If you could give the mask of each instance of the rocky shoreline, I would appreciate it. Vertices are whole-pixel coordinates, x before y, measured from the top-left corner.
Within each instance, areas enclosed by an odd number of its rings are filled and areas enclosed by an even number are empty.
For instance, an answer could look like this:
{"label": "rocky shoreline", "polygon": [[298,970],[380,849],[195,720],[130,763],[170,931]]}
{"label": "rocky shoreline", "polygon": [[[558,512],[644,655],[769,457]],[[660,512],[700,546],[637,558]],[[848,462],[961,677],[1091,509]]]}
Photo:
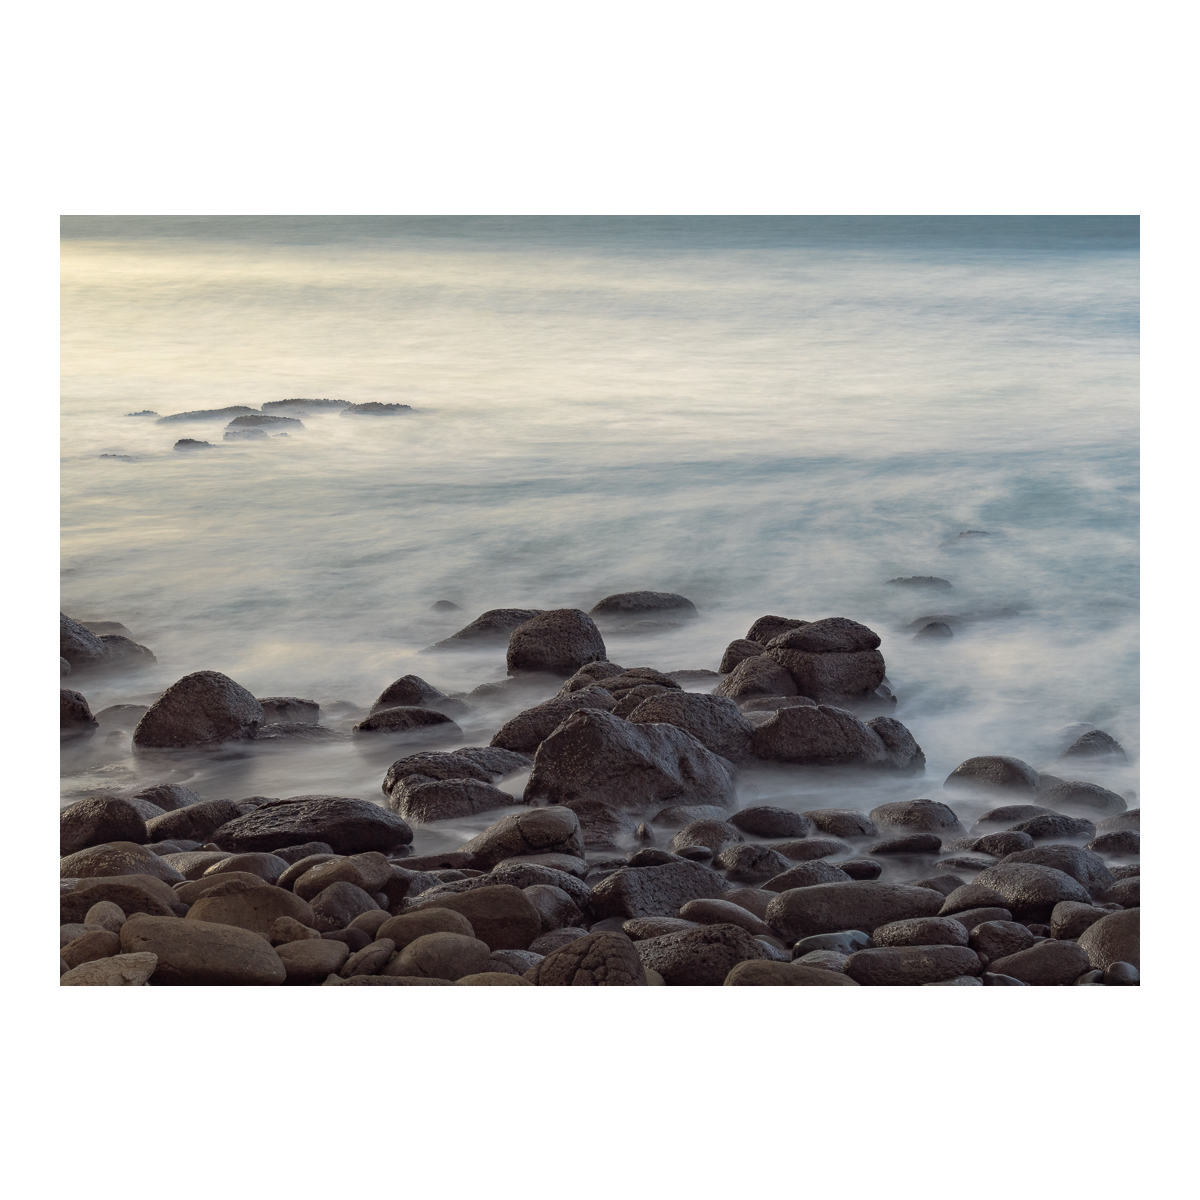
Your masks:
{"label": "rocky shoreline", "polygon": [[[349,738],[398,750],[381,781],[384,804],[331,794],[208,800],[177,783],[84,798],[61,811],[61,983],[65,985],[615,985],[996,986],[1126,985],[1139,983],[1139,814],[1122,795],[1075,775],[1125,756],[1105,732],[1089,728],[1061,755],[1062,776],[1002,754],[968,758],[928,797],[854,808],[739,807],[736,779],[745,769],[823,770],[860,779],[919,779],[926,756],[895,710],[878,634],[852,619],[763,616],[727,647],[716,673],[613,664],[598,622],[686,621],[696,610],[683,596],[639,591],[609,597],[587,611],[491,609],[433,649],[497,638],[506,643],[507,679],[448,695],[414,674],[395,680],[348,730],[322,726],[320,705],[300,697],[256,697],[219,671],[192,672],[136,713],[131,746],[149,764],[239,743]],[[101,634],[61,616],[62,671],[80,677],[154,656],[124,634]],[[468,746],[459,719],[485,698],[539,684],[543,698],[502,723],[487,746]],[[413,854],[416,829],[518,807],[451,851]],[[100,727],[82,691],[61,690],[63,740],[88,739]],[[896,585],[941,586],[946,581],[917,576]],[[527,775],[520,796],[501,785]]]}

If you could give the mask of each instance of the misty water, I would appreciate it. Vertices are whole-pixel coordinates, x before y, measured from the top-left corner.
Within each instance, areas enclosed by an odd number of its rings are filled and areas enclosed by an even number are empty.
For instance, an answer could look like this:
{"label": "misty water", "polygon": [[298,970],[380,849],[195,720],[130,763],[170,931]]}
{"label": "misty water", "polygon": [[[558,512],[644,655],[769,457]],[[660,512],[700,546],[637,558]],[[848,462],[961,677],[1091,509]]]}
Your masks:
{"label": "misty water", "polygon": [[[220,670],[259,696],[294,695],[321,702],[323,723],[347,730],[391,680],[412,672],[451,693],[505,677],[504,642],[449,652],[426,649],[491,607],[589,608],[604,595],[634,589],[680,592],[697,605],[696,620],[605,635],[609,658],[625,666],[716,670],[723,648],[761,615],[854,618],[879,632],[899,718],[923,746],[929,767],[921,779],[775,768],[740,773],[739,802],[862,808],[917,796],[943,800],[942,779],[967,756],[1011,754],[1060,777],[1098,782],[1137,800],[1138,251],[1136,221],[1116,218],[574,218],[78,218],[65,220],[62,253],[62,609],[77,620],[120,622],[158,657],[154,667],[70,680],[96,712],[114,704],[146,704],[189,671]],[[388,763],[419,745],[360,738],[138,759],[126,731],[103,730],[63,751],[62,802],[162,781],[186,783],[206,799],[326,793],[384,801],[379,787]],[[225,443],[225,420],[163,425],[146,416],[296,397],[402,403],[413,412],[385,418],[309,415],[285,437]],[[503,720],[551,693],[536,688],[477,705],[460,721],[467,745],[485,745]],[[1102,727],[1126,747],[1127,763],[1066,768],[1054,758],[1086,727]],[[417,829],[415,850],[442,850],[503,815],[492,812],[454,826]],[[954,615],[953,639],[913,641],[915,620]],[[885,581],[918,574],[949,579],[951,590],[908,590]],[[192,454],[172,449],[181,436],[215,443]],[[521,776],[499,785],[520,797]]]}

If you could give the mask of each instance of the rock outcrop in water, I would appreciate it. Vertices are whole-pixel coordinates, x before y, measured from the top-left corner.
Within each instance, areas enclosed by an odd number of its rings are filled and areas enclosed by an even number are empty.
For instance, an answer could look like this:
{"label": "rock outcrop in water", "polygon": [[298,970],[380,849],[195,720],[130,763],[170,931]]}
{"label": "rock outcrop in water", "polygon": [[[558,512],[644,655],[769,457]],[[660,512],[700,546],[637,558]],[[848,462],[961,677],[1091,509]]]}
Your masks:
{"label": "rock outcrop in water", "polygon": [[224,674],[214,671],[200,671],[184,677],[175,683],[149,708],[134,730],[133,744],[136,749],[177,749],[213,746],[226,741],[251,737],[264,720],[263,708],[251,693]]}
{"label": "rock outcrop in water", "polygon": [[167,415],[158,419],[156,424],[194,421],[206,421],[227,420],[243,415],[253,414],[256,410],[248,406],[240,405],[208,410],[195,410]]}
{"label": "rock outcrop in water", "polygon": [[508,608],[489,610],[449,637],[437,643],[437,647],[453,647],[465,642],[470,642],[480,639],[497,639],[508,636],[513,630],[538,615],[545,610]]}
{"label": "rock outcrop in water", "polygon": [[585,664],[606,659],[606,650],[603,639],[596,625],[586,613],[577,609],[559,609],[540,613],[514,629],[510,635],[506,660],[509,673],[528,672],[545,672],[569,677]]}
{"label": "rock outcrop in water", "polygon": [[611,595],[598,602],[590,611],[592,616],[639,616],[647,614],[669,612],[675,615],[697,616],[695,605],[688,599],[678,594],[648,591],[638,591]]}
{"label": "rock outcrop in water", "polygon": [[392,416],[413,411],[410,405],[399,403],[369,402],[355,404],[349,404],[342,408],[340,416]]}

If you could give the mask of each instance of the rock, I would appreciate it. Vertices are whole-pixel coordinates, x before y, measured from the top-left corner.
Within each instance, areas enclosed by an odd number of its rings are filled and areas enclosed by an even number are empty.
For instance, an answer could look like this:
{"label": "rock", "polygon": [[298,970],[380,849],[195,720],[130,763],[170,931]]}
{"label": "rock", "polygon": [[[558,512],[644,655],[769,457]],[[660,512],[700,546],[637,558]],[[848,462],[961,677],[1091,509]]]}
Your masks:
{"label": "rock", "polygon": [[158,959],[154,953],[131,953],[102,958],[82,964],[61,975],[60,986],[137,986],[146,985],[157,967]]}
{"label": "rock", "polygon": [[[392,864],[380,852],[367,852],[361,854],[333,859],[314,865],[291,885],[296,895],[305,900],[311,900],[332,884],[341,881],[350,883],[370,895],[387,891],[396,879],[396,872]],[[409,888],[403,884],[397,888],[396,902],[403,898]]]}
{"label": "rock", "polygon": [[98,665],[104,661],[107,652],[101,639],[80,623],[73,620],[60,612],[60,656],[74,669],[84,668]]}
{"label": "rock", "polygon": [[225,741],[251,737],[265,719],[261,705],[253,695],[227,676],[215,671],[200,671],[186,676],[171,685],[138,722],[133,734],[134,749],[185,748],[215,745]]}
{"label": "rock", "polygon": [[995,792],[1036,793],[1038,786],[1038,773],[1024,761],[1012,757],[991,755],[970,758],[959,765],[946,779],[943,786],[948,791],[979,794]]}
{"label": "rock", "polygon": [[[533,953],[532,949],[528,951],[505,950],[491,952],[489,970],[493,972],[512,972],[519,976],[523,976],[539,964],[549,950]],[[580,929],[573,930],[561,930],[545,935],[536,942],[553,942],[552,948],[556,949],[577,937],[585,935],[585,931]]]}
{"label": "rock", "polygon": [[1102,892],[1098,899],[1105,903],[1116,903],[1127,909],[1140,907],[1140,876],[1131,876],[1119,880]]}
{"label": "rock", "polygon": [[361,949],[352,953],[338,973],[344,979],[359,976],[372,976],[380,974],[395,956],[395,945],[390,939],[377,939]]}
{"label": "rock", "polygon": [[978,872],[996,864],[998,860],[992,857],[980,856],[954,856],[941,859],[934,866],[935,871],[962,872]]}
{"label": "rock", "polygon": [[658,811],[651,819],[654,824],[671,826],[676,825],[681,827],[698,820],[713,820],[724,821],[729,819],[730,813],[728,809],[719,805],[672,805]]}
{"label": "rock", "polygon": [[1140,833],[1134,830],[1124,829],[1100,834],[1086,845],[1085,849],[1094,853],[1117,857],[1138,857],[1140,853]]}
{"label": "rock", "polygon": [[591,890],[591,910],[598,920],[608,917],[628,918],[650,916],[674,916],[681,906],[692,900],[720,897],[726,889],[725,881],[719,873],[699,863],[677,862],[654,867],[620,869],[602,880]]}
{"label": "rock", "polygon": [[1000,907],[979,907],[950,914],[951,918],[961,924],[969,931],[987,922],[996,921],[1008,922],[1012,920],[1012,914],[1008,909]]}
{"label": "rock", "polygon": [[691,845],[689,846],[681,847],[679,857],[691,861],[699,863],[710,863],[714,857],[712,850],[704,845]]}
{"label": "rock", "polygon": [[164,859],[133,842],[115,842],[99,846],[93,846],[60,859],[60,876],[64,878],[86,878],[146,874],[169,883],[183,882],[183,875]]}
{"label": "rock", "polygon": [[591,618],[581,610],[567,608],[539,613],[514,629],[510,635],[506,663],[510,674],[526,671],[546,672],[568,677],[585,664],[606,659],[607,655],[602,636]]}
{"label": "rock", "polygon": [[743,908],[765,922],[765,918],[768,905],[775,898],[775,894],[760,888],[752,888],[745,887],[733,889],[722,894],[721,899],[737,905]]}
{"label": "rock", "polygon": [[60,923],[81,922],[93,905],[106,900],[118,906],[128,917],[135,913],[169,916],[173,915],[182,916],[187,909],[167,883],[149,875],[139,874],[124,876],[112,876],[79,879],[72,890],[60,896]]}
{"label": "rock", "polygon": [[739,710],[747,714],[751,714],[750,719],[753,725],[764,723],[766,719],[757,714],[771,713],[785,707],[816,707],[816,701],[806,697],[797,695],[787,696],[771,696],[755,695],[738,701]]}
{"label": "rock", "polygon": [[729,822],[745,833],[755,837],[774,838],[805,838],[811,830],[813,824],[806,816],[787,809],[767,806],[754,806],[729,816]]}
{"label": "rock", "polygon": [[184,905],[192,905],[203,896],[211,893],[216,895],[235,894],[239,891],[263,885],[263,881],[259,876],[248,873],[229,873],[222,875],[203,877],[181,884],[176,885],[174,891],[177,901]]}
{"label": "rock", "polygon": [[455,751],[422,751],[394,761],[385,776],[382,787],[385,796],[389,796],[398,783],[407,778],[417,776],[439,780],[472,779],[491,784],[504,777],[528,769],[533,760],[525,755],[496,747],[468,747]]}
{"label": "rock", "polygon": [[1046,939],[1018,952],[990,961],[989,970],[994,973],[1006,975],[1030,986],[1060,986],[1073,984],[1080,974],[1088,969],[1088,954],[1075,942]]}
{"label": "rock", "polygon": [[866,859],[840,860],[837,865],[839,870],[852,879],[872,880],[880,878],[883,872],[882,865],[878,862]]}
{"label": "rock", "polygon": [[348,926],[339,930],[329,930],[319,935],[324,940],[335,941],[347,946],[349,954],[353,954],[369,945],[373,938],[364,929]]}
{"label": "rock", "polygon": [[677,855],[684,848],[694,846],[706,846],[716,855],[728,845],[740,843],[744,840],[740,831],[728,822],[719,820],[703,819],[688,824],[674,836],[669,844],[669,849]]}
{"label": "rock", "polygon": [[689,734],[669,724],[636,724],[592,708],[573,713],[539,745],[524,796],[527,804],[545,799],[552,804],[579,799],[602,800],[627,811],[639,811],[671,802],[735,806],[736,794],[730,773],[722,761]]}
{"label": "rock", "polygon": [[690,901],[680,908],[679,913],[681,919],[703,925],[714,925],[718,924],[738,926],[752,936],[774,936],[771,927],[742,906],[724,899],[710,898]]}
{"label": "rock", "polygon": [[1083,734],[1058,757],[1062,759],[1083,758],[1087,759],[1106,758],[1125,760],[1126,755],[1122,746],[1108,734],[1101,730],[1097,729]]}
{"label": "rock", "polygon": [[669,612],[676,616],[698,616],[695,604],[679,594],[648,591],[638,591],[611,595],[601,600],[590,610],[592,615],[615,616],[627,616],[654,613]]}
{"label": "rock", "polygon": [[724,980],[724,986],[858,986],[855,981],[840,972],[794,963],[788,964],[771,961],[744,961],[733,968]]}
{"label": "rock", "polygon": [[1109,914],[1109,910],[1086,904],[1075,902],[1063,902],[1054,907],[1050,920],[1051,936],[1060,940],[1071,940],[1078,939],[1086,929]]}
{"label": "rock", "polygon": [[432,611],[444,612],[455,611],[462,611],[460,606],[448,600],[443,599],[434,602],[430,607]]}
{"label": "rock", "polygon": [[358,985],[424,986],[456,986],[448,980],[430,979],[403,976],[399,977],[382,975],[374,976],[355,976],[349,979],[342,980],[336,975],[330,975],[324,982],[324,986],[335,984],[343,986]]}
{"label": "rock", "polygon": [[752,625],[746,635],[747,640],[753,641],[765,646],[776,637],[790,630],[807,625],[808,621],[768,615],[759,618]]}
{"label": "rock", "polygon": [[968,931],[958,921],[945,917],[934,916],[896,921],[876,928],[871,937],[877,946],[920,946],[947,945],[966,946],[968,942]]}
{"label": "rock", "polygon": [[[157,419],[156,424],[203,420],[207,421],[226,420],[244,414],[251,414],[256,411],[248,406],[237,405],[209,410],[197,410],[172,414]],[[139,415],[154,415],[148,412]]]}
{"label": "rock", "polygon": [[417,775],[406,777],[398,782],[391,792],[390,807],[413,824],[422,825],[449,819],[460,819],[485,812],[516,805],[518,801],[515,797],[487,783],[474,779],[432,779]]}
{"label": "rock", "polygon": [[808,811],[802,814],[820,831],[832,837],[843,838],[872,837],[878,836],[878,830],[872,821],[864,814],[855,810],[845,809],[820,809]]}
{"label": "rock", "polygon": [[382,910],[364,913],[355,918],[347,928],[360,929],[373,939],[379,936],[379,930],[388,920],[392,919],[388,911]]}
{"label": "rock", "polygon": [[591,891],[590,887],[574,875],[536,863],[527,863],[520,859],[512,859],[499,864],[490,874],[479,877],[475,882],[480,886],[487,886],[489,881],[496,884],[505,884],[523,889],[538,886],[548,886],[564,892],[582,912],[589,908]]}
{"label": "rock", "polygon": [[1065,838],[1093,837],[1095,826],[1086,819],[1046,813],[1017,823],[1010,832],[1027,836],[1033,841],[1055,840]]}
{"label": "rock", "polygon": [[763,947],[741,926],[730,924],[713,924],[638,942],[635,947],[643,966],[657,971],[669,986],[719,986],[731,970],[740,962],[759,961],[766,957]]}
{"label": "rock", "polygon": [[1095,784],[1069,780],[1042,793],[1039,798],[1050,808],[1076,812],[1083,811],[1094,813],[1114,814],[1124,812],[1127,806],[1125,800],[1119,795]]}
{"label": "rock", "polygon": [[259,698],[264,714],[264,722],[269,723],[302,724],[318,724],[321,707],[317,702],[296,697],[275,697]]}
{"label": "rock", "polygon": [[[209,448],[213,448],[213,444],[203,440],[186,438],[177,440],[173,447],[176,452],[184,452],[200,450]],[[169,418],[159,418],[160,422]]]}
{"label": "rock", "polygon": [[1038,864],[1056,869],[1074,878],[1092,893],[1097,895],[1112,886],[1114,880],[1100,856],[1086,850],[1072,845],[1046,845],[1008,855],[1004,858],[1003,863],[1023,863]]}
{"label": "rock", "polygon": [[844,709],[821,705],[817,707],[790,707],[777,710],[769,720],[755,730],[752,741],[753,752],[761,759],[809,765],[851,765],[908,768],[911,764],[894,761],[880,734]]}
{"label": "rock", "polygon": [[[885,663],[882,654],[875,649],[844,653],[834,652],[813,652],[787,647],[778,638],[773,640],[763,657],[773,659],[787,671],[800,694],[810,697],[823,705],[843,705],[865,700],[882,684],[885,677]],[[783,635],[783,640],[803,637],[812,626]]]}
{"label": "rock", "polygon": [[71,738],[82,736],[91,736],[98,727],[98,723],[94,718],[86,700],[82,694],[74,690],[60,689],[60,737]]}
{"label": "rock", "polygon": [[941,906],[942,896],[928,889],[870,881],[849,881],[817,884],[783,892],[769,905],[766,922],[789,944],[810,934],[839,932],[847,930],[871,930],[898,920],[936,915]]}
{"label": "rock", "polygon": [[937,833],[962,831],[962,827],[954,811],[944,804],[926,798],[880,805],[869,813],[870,820],[878,827],[904,829]]}
{"label": "rock", "polygon": [[764,653],[744,658],[718,684],[713,694],[736,701],[742,701],[758,696],[793,696],[798,694],[798,689],[790,673],[773,658]]}
{"label": "rock", "polygon": [[482,886],[459,894],[439,894],[428,903],[463,914],[471,924],[475,937],[487,943],[490,950],[514,949],[525,950],[542,931],[540,913],[523,890],[507,884]]}
{"label": "rock", "polygon": [[941,639],[946,639],[954,636],[950,625],[941,621],[931,621],[920,628],[914,636],[912,640]]}
{"label": "rock", "polygon": [[940,853],[942,845],[940,837],[929,833],[918,833],[884,840],[867,846],[867,853],[878,856],[901,855],[935,855]]}
{"label": "rock", "polygon": [[391,707],[377,712],[354,725],[351,731],[353,735],[420,735],[428,739],[447,740],[458,740],[463,736],[461,728],[449,717],[435,709],[420,707]]}
{"label": "rock", "polygon": [[1091,925],[1080,935],[1078,945],[1087,954],[1090,966],[1094,969],[1105,970],[1113,964],[1119,962],[1128,963],[1140,970],[1140,908],[1132,908],[1110,914]]}
{"label": "rock", "polygon": [[579,858],[584,858],[584,849],[579,820],[574,812],[560,806],[550,806],[502,818],[459,848],[472,855],[472,863],[477,869],[488,870],[508,857],[538,853],[560,853]]}
{"label": "rock", "polygon": [[448,638],[435,644],[439,647],[454,646],[461,643],[481,639],[497,639],[508,636],[511,632],[534,617],[541,614],[542,610],[512,609],[495,609],[486,612]]}
{"label": "rock", "polygon": [[610,692],[599,686],[592,686],[564,695],[557,696],[522,712],[502,726],[492,738],[492,746],[514,751],[527,751],[532,754],[572,713],[586,709],[611,710],[617,704]]}
{"label": "rock", "polygon": [[316,985],[322,983],[329,974],[339,972],[350,956],[350,949],[344,942],[318,938],[314,939],[294,940],[276,946],[276,952],[285,969],[286,975],[284,982],[288,985]]}
{"label": "rock", "polygon": [[289,864],[284,860],[272,854],[261,852],[231,855],[223,858],[206,869],[204,876],[213,876],[233,872],[242,872],[255,875],[270,884],[276,883],[286,870]]}
{"label": "rock", "polygon": [[945,894],[945,900],[939,915],[952,915],[969,909],[983,907],[1003,907],[1007,905],[1007,897],[993,888],[976,882],[957,886]]}
{"label": "rock", "polygon": [[545,933],[561,928],[583,924],[584,917],[579,908],[564,890],[555,886],[546,884],[534,884],[521,889],[538,912],[541,921],[540,932]]}
{"label": "rock", "polygon": [[268,932],[268,939],[273,946],[277,947],[295,942],[309,940],[321,940],[321,934],[292,917],[282,916],[275,920]]}
{"label": "rock", "polygon": [[1114,877],[1118,882],[1126,879],[1140,876],[1140,864],[1128,864],[1124,865],[1111,867],[1110,870]]}
{"label": "rock", "polygon": [[324,933],[344,929],[357,917],[364,913],[376,910],[379,906],[371,894],[355,884],[342,880],[329,885],[312,898],[310,904],[312,912],[312,927]]}
{"label": "rock", "polygon": [[120,634],[104,634],[99,637],[105,648],[106,657],[103,664],[128,668],[132,666],[147,666],[156,663],[156,657],[149,649]]}
{"label": "rock", "polygon": [[972,827],[972,832],[981,831],[985,832],[992,828],[1008,829],[1032,819],[1043,817],[1055,817],[1059,815],[1048,809],[1035,805],[1008,805],[991,810],[977,819]]}
{"label": "rock", "polygon": [[101,795],[84,799],[60,811],[60,855],[67,856],[88,847],[118,842],[144,843],[149,840],[145,821],[129,801],[120,797]]}
{"label": "rock", "polygon": [[790,649],[822,654],[855,652],[876,650],[880,644],[880,637],[867,627],[847,618],[834,617],[804,624],[781,631],[768,641],[768,649]]}
{"label": "rock", "polygon": [[851,877],[832,864],[817,860],[802,863],[770,878],[762,886],[764,890],[776,893],[782,893],[793,889],[810,887],[818,884],[848,882]]}
{"label": "rock", "polygon": [[760,643],[746,639],[737,639],[728,645],[723,655],[718,668],[718,672],[723,675],[732,672],[743,660],[762,655],[765,647]]}
{"label": "rock", "polygon": [[590,868],[586,860],[568,854],[541,853],[535,854],[514,856],[501,861],[496,868],[502,870],[509,867],[543,867],[555,872],[561,872],[581,880],[587,875]]}
{"label": "rock", "polygon": [[827,950],[815,950],[791,959],[799,966],[827,970],[844,973],[849,955]]}
{"label": "rock", "polygon": [[150,802],[165,812],[175,811],[191,805],[202,803],[201,795],[192,790],[179,784],[162,783],[144,788],[135,793],[131,799]]}
{"label": "rock", "polygon": [[125,922],[121,932],[121,948],[126,953],[148,952],[157,955],[158,961],[153,977],[155,983],[165,985],[280,985],[286,977],[286,971],[277,953],[264,936],[234,926],[191,920],[146,916]]}
{"label": "rock", "polygon": [[[272,852],[276,857],[283,859],[290,867],[305,858],[316,855],[327,855],[332,856],[332,847],[327,843],[316,841],[311,841],[288,847],[278,848]],[[277,880],[280,886],[289,886]]]}
{"label": "rock", "polygon": [[806,862],[846,852],[850,847],[837,839],[814,837],[774,844],[771,848],[793,861]]}
{"label": "rock", "polygon": [[714,754],[736,762],[749,758],[754,726],[743,716],[736,703],[724,696],[676,691],[666,691],[642,701],[629,716],[630,721],[637,724],[666,723],[684,730]]}
{"label": "rock", "polygon": [[957,889],[964,886],[964,880],[950,873],[944,872],[919,880],[911,881],[911,886],[917,886],[930,888],[939,892],[944,896],[948,896]]}
{"label": "rock", "polygon": [[278,886],[293,889],[297,881],[318,865],[340,859],[346,856],[323,852],[316,852],[298,859],[287,868],[276,882]]}
{"label": "rock", "polygon": [[1105,818],[1096,824],[1097,832],[1106,833],[1126,829],[1130,829],[1140,831],[1140,809],[1134,809]]}
{"label": "rock", "polygon": [[1103,984],[1107,986],[1140,986],[1140,970],[1131,964],[1122,962],[1112,964],[1104,970],[1102,977]]}
{"label": "rock", "polygon": [[900,577],[885,581],[889,584],[910,587],[941,589],[949,589],[953,585],[948,581],[939,577],[927,576],[914,576],[912,577]]}
{"label": "rock", "polygon": [[472,924],[462,913],[448,908],[431,906],[388,918],[375,932],[375,936],[390,938],[399,951],[416,939],[434,933],[452,933],[471,938],[475,936]]}
{"label": "rock", "polygon": [[[95,714],[95,718],[102,729],[119,730],[131,732],[148,709],[148,705],[120,704],[110,706]],[[171,805],[159,805],[165,809],[170,809]],[[198,800],[200,796],[196,795],[194,799]]]}
{"label": "rock", "polygon": [[241,816],[241,810],[232,800],[221,799],[193,803],[155,818],[146,824],[147,838],[175,840],[182,838],[191,841],[206,842],[219,828]]}
{"label": "rock", "polygon": [[976,952],[984,955],[992,962],[1020,952],[1029,948],[1035,944],[1035,937],[1025,925],[1009,920],[989,920],[977,924],[970,930],[969,945]]}
{"label": "rock", "polygon": [[[869,948],[872,939],[865,933],[857,930],[843,932],[812,935],[801,939],[795,943],[792,949],[793,961],[800,959],[811,953],[822,952],[833,953],[844,959],[859,950]],[[844,964],[839,969],[844,969]]]}
{"label": "rock", "polygon": [[530,981],[513,974],[490,971],[463,977],[454,982],[456,986],[533,986]]}
{"label": "rock", "polygon": [[542,986],[646,986],[646,973],[633,942],[621,933],[590,933],[547,955],[530,973],[536,977],[530,981]]}
{"label": "rock", "polygon": [[845,974],[863,986],[912,986],[938,982],[964,975],[978,975],[982,969],[978,956],[965,945],[941,945],[891,946],[859,950],[847,959]]}
{"label": "rock", "polygon": [[386,687],[369,709],[371,714],[393,707],[420,707],[446,701],[450,699],[437,688],[415,675],[410,674],[402,677]]}
{"label": "rock", "polygon": [[234,926],[260,934],[269,940],[273,926],[279,918],[287,917],[309,928],[314,928],[316,917],[308,903],[285,889],[265,884],[236,893],[216,896],[210,893],[202,896],[193,903],[187,915],[187,920],[198,920],[214,924]]}
{"label": "rock", "polygon": [[1017,920],[1024,922],[1043,922],[1049,920],[1055,904],[1064,901],[1089,903],[1091,898],[1087,890],[1076,879],[1060,870],[1036,863],[1022,862],[1004,862],[983,871],[977,878],[975,884],[987,887],[1002,896],[1004,904]]}
{"label": "rock", "polygon": [[348,855],[368,851],[387,851],[398,845],[406,845],[412,842],[412,830],[400,817],[371,802],[347,797],[308,795],[270,801],[249,814],[230,821],[213,834],[213,841],[221,848],[234,852],[271,851],[277,846],[287,846],[311,840],[326,842],[336,853]]}
{"label": "rock", "polygon": [[338,416],[367,416],[371,417],[394,416],[413,411],[410,405],[401,403],[372,401],[368,402],[347,404],[340,412]]}
{"label": "rock", "polygon": [[98,901],[88,910],[84,918],[84,924],[99,927],[112,932],[119,932],[126,919],[125,914],[119,906],[109,901]]}
{"label": "rock", "polygon": [[748,845],[744,844],[728,848],[715,855],[715,866],[726,872],[726,877],[730,882],[751,883],[760,882],[780,875],[788,871],[791,865],[790,860],[769,847],[756,844]]}
{"label": "rock", "polygon": [[61,948],[60,955],[63,962],[71,969],[96,960],[111,957],[120,953],[120,939],[118,933],[107,930],[91,930],[79,936]]}

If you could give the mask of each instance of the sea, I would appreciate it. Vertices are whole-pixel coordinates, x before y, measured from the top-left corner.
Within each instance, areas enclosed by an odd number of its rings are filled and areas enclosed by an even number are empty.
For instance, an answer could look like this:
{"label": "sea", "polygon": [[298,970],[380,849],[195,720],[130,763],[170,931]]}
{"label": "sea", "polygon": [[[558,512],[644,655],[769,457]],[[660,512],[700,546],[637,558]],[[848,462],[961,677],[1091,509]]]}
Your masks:
{"label": "sea", "polygon": [[[966,757],[1002,753],[1056,776],[1102,783],[1138,806],[1138,219],[1130,217],[64,217],[62,222],[61,428],[62,610],[79,621],[120,623],[157,658],[153,665],[61,684],[83,691],[94,713],[119,704],[146,705],[190,671],[220,670],[257,695],[317,700],[325,722],[345,733],[391,681],[412,672],[450,694],[506,678],[504,641],[448,651],[430,648],[489,608],[589,608],[609,594],[642,589],[683,594],[697,606],[696,618],[606,631],[608,658],[627,667],[716,671],[725,647],[762,615],[854,618],[880,634],[895,710],[925,751],[927,771],[916,778],[768,768],[739,775],[740,804],[860,808],[911,797],[943,799],[942,780]],[[382,802],[387,763],[413,749],[359,736],[318,743],[237,745],[199,755],[135,756],[128,729],[106,728],[62,751],[61,802],[163,782],[185,783],[204,798],[333,794]],[[226,418],[159,424],[161,415],[295,398],[408,404],[412,411],[380,418],[307,413],[285,436],[226,441]],[[471,703],[460,744],[483,745],[513,713],[551,693],[533,689]],[[1124,763],[1065,767],[1057,755],[1088,728],[1103,728],[1126,749]],[[413,848],[440,853],[505,811],[417,830]],[[935,617],[947,620],[952,638],[914,638]],[[932,575],[952,586],[928,590],[888,580]],[[182,437],[211,442],[206,450],[176,451]],[[710,692],[718,679],[700,676],[685,686]],[[522,777],[501,784],[520,801]]]}

